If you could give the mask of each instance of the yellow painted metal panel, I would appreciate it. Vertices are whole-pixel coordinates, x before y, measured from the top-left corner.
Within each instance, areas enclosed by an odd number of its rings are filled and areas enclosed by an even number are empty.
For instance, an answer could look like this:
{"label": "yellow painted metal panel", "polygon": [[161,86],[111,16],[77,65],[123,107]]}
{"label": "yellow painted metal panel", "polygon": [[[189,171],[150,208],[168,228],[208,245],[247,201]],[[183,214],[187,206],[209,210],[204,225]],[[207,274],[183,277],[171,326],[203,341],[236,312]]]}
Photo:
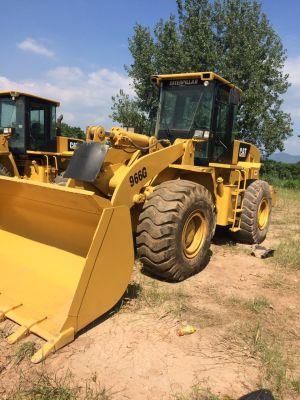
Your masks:
{"label": "yellow painted metal panel", "polygon": [[237,86],[231,83],[217,74],[216,73],[207,71],[208,72],[192,72],[186,73],[170,74],[154,75],[153,78],[157,79],[158,83],[163,80],[176,79],[192,79],[197,78],[203,80],[211,80],[215,79],[231,87],[233,87],[242,92]]}
{"label": "yellow painted metal panel", "polygon": [[[115,190],[112,199],[112,204],[115,206],[124,204],[130,207],[134,204],[134,195],[140,192],[143,186],[144,186],[159,173],[183,156],[184,152],[184,143],[180,142],[169,147],[167,147],[147,155],[138,159],[128,167],[126,166],[120,170],[120,174],[115,176],[114,179]],[[145,175],[141,177],[144,179],[138,179],[139,175],[143,171],[145,171]],[[133,179],[137,177],[136,181]]]}
{"label": "yellow painted metal panel", "polygon": [[[120,299],[128,284],[134,261],[131,224],[129,208],[125,206],[112,207],[110,202],[90,192],[47,184],[35,183],[13,178],[0,177],[0,319],[8,318],[21,325],[9,339],[11,343],[32,332],[48,341],[33,358],[34,363],[40,361],[51,352],[71,341],[78,330],[106,312]],[[111,252],[111,246],[114,242],[118,243],[119,252]]]}
{"label": "yellow painted metal panel", "polygon": [[4,91],[0,91],[0,96],[7,96],[5,95],[13,96],[17,97],[22,95],[25,96],[40,100],[43,100],[52,103],[58,107],[60,106],[60,103],[58,101],[54,100],[53,100],[39,96],[33,94],[11,90],[2,90]]}

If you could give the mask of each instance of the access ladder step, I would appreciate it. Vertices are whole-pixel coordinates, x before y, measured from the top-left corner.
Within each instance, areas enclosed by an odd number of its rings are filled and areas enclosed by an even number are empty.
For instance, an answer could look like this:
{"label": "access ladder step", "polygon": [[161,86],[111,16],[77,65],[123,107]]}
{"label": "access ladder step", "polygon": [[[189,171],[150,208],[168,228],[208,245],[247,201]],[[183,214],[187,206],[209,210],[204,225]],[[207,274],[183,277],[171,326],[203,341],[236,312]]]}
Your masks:
{"label": "access ladder step", "polygon": [[240,194],[240,193],[244,193],[245,191],[245,189],[238,189],[233,191],[232,190],[232,195],[236,196]]}
{"label": "access ladder step", "polygon": [[231,227],[230,230],[232,232],[236,232],[240,231],[240,228],[238,227]]}

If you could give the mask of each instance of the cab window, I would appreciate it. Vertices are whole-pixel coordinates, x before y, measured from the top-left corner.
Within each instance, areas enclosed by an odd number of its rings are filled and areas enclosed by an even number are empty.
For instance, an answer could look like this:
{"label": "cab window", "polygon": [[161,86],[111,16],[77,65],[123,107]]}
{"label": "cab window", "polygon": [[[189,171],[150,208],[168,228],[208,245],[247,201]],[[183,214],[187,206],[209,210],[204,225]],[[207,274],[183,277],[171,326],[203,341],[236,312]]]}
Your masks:
{"label": "cab window", "polygon": [[0,128],[12,127],[15,131],[13,136],[9,140],[10,148],[15,152],[20,152],[24,151],[25,141],[24,118],[24,101],[21,97],[14,100],[9,97],[2,97],[0,100]]}
{"label": "cab window", "polygon": [[229,92],[227,88],[220,88],[217,98],[218,108],[217,124],[216,131],[217,136],[222,137],[226,136],[226,133],[227,135],[229,129],[230,111],[229,96]]}
{"label": "cab window", "polygon": [[51,106],[50,111],[50,139],[52,140],[56,138],[56,108],[55,106]]}
{"label": "cab window", "polygon": [[45,131],[46,123],[45,119],[46,117],[46,106],[38,103],[32,102],[30,105],[29,117],[30,121],[29,122],[30,144],[30,150],[38,150],[45,146],[47,142],[47,136],[46,138],[47,132]]}
{"label": "cab window", "polygon": [[213,159],[216,160],[220,159],[223,155],[229,148],[231,144],[232,138],[232,128],[231,124],[232,118],[232,106],[229,101],[229,97],[230,89],[225,86],[220,86],[217,93],[216,102],[216,114],[215,135],[213,149]]}

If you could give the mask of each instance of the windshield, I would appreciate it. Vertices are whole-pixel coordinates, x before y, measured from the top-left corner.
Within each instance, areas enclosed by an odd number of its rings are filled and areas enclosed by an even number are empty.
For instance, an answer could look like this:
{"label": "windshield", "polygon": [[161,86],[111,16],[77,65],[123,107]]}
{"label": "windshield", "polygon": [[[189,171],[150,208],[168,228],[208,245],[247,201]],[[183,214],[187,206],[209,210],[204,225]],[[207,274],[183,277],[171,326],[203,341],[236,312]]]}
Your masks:
{"label": "windshield", "polygon": [[161,91],[161,106],[158,121],[157,132],[172,131],[181,131],[191,133],[199,129],[210,130],[214,87],[214,83],[210,82],[207,86],[204,86],[202,81],[196,79],[192,80],[172,81],[164,81]]}
{"label": "windshield", "polygon": [[15,128],[15,133],[10,140],[10,147],[14,149],[22,149],[24,146],[24,103],[22,99],[13,100],[8,97],[0,98],[0,128],[5,128],[10,127]]}
{"label": "windshield", "polygon": [[7,98],[4,98],[0,100],[0,127],[2,128],[15,126],[16,120],[16,105],[15,101],[12,100]]}

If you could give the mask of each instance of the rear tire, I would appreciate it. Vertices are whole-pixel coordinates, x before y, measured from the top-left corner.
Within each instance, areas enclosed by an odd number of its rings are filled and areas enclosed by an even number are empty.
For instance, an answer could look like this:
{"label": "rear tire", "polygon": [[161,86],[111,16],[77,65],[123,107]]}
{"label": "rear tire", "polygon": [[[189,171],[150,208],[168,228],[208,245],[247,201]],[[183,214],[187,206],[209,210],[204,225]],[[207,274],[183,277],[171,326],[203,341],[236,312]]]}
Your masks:
{"label": "rear tire", "polygon": [[260,180],[256,180],[248,186],[244,195],[243,208],[241,216],[241,221],[240,230],[234,235],[238,240],[250,244],[258,244],[264,241],[266,237],[269,228],[272,205],[272,197],[270,188],[267,182]]}
{"label": "rear tire", "polygon": [[0,176],[3,176],[12,177],[12,175],[8,169],[2,164],[0,164]]}
{"label": "rear tire", "polygon": [[181,281],[198,272],[208,260],[210,244],[215,228],[215,217],[213,200],[208,190],[199,184],[185,180],[175,180],[162,183],[156,187],[145,203],[139,218],[139,222],[137,230],[137,253],[146,271],[152,274],[169,281]]}

